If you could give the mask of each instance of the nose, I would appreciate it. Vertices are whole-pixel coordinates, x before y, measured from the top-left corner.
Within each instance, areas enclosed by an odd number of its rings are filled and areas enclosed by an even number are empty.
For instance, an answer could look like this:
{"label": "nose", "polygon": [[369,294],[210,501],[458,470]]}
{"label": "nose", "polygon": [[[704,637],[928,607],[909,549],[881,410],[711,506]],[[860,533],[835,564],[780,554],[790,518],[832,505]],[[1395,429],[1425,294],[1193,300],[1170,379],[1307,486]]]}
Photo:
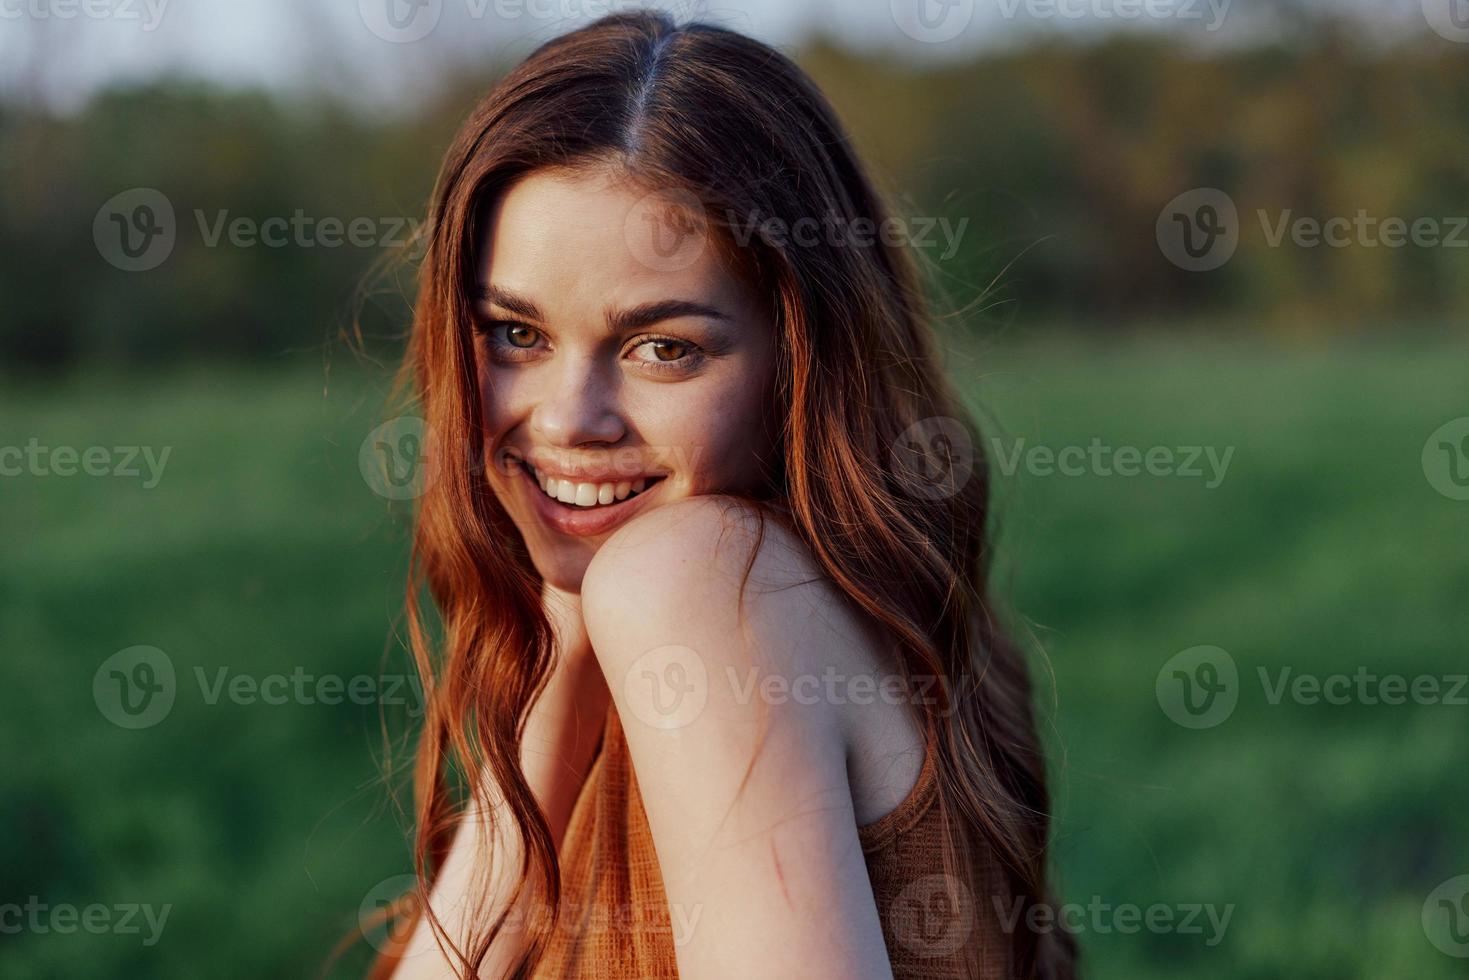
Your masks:
{"label": "nose", "polygon": [[563,370],[546,374],[546,386],[539,392],[531,417],[531,429],[543,445],[572,448],[591,443],[616,443],[625,435],[626,427],[620,407],[617,379],[606,377],[592,357],[563,359]]}

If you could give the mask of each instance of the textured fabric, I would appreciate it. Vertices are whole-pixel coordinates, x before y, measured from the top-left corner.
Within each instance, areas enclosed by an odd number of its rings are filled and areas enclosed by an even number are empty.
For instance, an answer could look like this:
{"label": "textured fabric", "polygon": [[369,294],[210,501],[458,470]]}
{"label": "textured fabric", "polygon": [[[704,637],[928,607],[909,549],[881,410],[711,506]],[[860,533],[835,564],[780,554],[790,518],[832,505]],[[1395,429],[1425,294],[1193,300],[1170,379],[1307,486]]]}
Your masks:
{"label": "textured fabric", "polygon": [[[686,934],[688,926],[670,918],[653,840],[616,710],[609,706],[599,749],[572,813],[560,856],[562,888],[561,915],[547,955],[534,975],[539,978],[678,978],[673,940]],[[934,748],[930,743],[917,784],[897,809],[858,830],[895,979],[979,977],[983,980],[1007,980],[1011,975],[1011,943],[1000,927],[1001,878],[993,861],[980,860],[978,880],[964,882],[956,892],[943,870]],[[968,948],[978,955],[979,973],[966,972],[961,955]],[[982,853],[974,837],[967,838],[971,853]]]}

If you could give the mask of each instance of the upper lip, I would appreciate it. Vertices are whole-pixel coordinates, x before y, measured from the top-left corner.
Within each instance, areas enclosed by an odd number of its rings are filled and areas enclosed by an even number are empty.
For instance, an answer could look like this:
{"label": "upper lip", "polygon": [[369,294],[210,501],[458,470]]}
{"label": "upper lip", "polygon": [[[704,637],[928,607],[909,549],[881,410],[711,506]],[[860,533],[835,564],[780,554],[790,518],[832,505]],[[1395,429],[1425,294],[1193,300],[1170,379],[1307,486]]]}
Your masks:
{"label": "upper lip", "polygon": [[640,479],[651,480],[665,476],[665,473],[647,472],[628,472],[615,469],[582,467],[553,467],[514,452],[508,455],[513,461],[530,465],[540,477],[552,478],[574,482],[603,483],[633,482]]}

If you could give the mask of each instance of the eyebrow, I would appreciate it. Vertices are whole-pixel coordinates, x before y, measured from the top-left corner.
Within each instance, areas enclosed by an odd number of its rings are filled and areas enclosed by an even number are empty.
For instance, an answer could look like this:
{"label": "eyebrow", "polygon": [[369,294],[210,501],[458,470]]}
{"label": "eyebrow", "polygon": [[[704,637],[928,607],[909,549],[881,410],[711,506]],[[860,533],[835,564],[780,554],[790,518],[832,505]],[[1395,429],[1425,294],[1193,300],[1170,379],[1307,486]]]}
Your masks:
{"label": "eyebrow", "polygon": [[[640,329],[667,320],[685,317],[701,317],[726,322],[733,320],[728,314],[710,305],[687,300],[671,299],[645,303],[627,309],[607,311],[606,318],[608,332],[615,334]],[[480,301],[498,306],[526,319],[544,323],[546,319],[537,306],[528,299],[493,285],[482,283],[476,288]]]}
{"label": "eyebrow", "polygon": [[523,297],[487,283],[479,283],[475,294],[480,301],[502,307],[517,315],[533,320],[544,322],[544,317],[534,303]]}

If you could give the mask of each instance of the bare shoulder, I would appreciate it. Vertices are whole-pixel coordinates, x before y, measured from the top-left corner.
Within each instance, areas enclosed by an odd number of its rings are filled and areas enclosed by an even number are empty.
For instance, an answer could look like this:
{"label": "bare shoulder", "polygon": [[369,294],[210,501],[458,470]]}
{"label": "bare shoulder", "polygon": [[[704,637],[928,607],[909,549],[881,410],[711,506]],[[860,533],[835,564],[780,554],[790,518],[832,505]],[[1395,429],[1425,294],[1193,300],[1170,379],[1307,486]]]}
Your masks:
{"label": "bare shoulder", "polygon": [[639,515],[617,530],[600,548],[589,567],[583,587],[584,604],[589,586],[595,592],[598,585],[615,587],[621,573],[636,572],[638,580],[673,584],[689,573],[742,571],[753,550],[758,549],[758,570],[769,585],[793,585],[805,580],[821,578],[815,564],[801,541],[768,513],[763,519],[755,504],[743,499],[721,495],[702,495],[679,500]]}
{"label": "bare shoulder", "polygon": [[621,651],[638,638],[726,636],[736,627],[757,644],[738,644],[754,659],[764,656],[767,667],[785,672],[823,666],[809,659],[824,652],[828,660],[867,640],[859,614],[823,573],[802,541],[773,517],[761,515],[750,501],[719,495],[705,495],[681,500],[639,515],[604,542],[587,569],[582,588],[582,610],[598,653]]}
{"label": "bare shoulder", "polygon": [[607,540],[592,561],[583,580],[582,607],[593,646],[626,727],[639,720],[678,727],[686,743],[696,727],[726,745],[733,740],[713,726],[677,726],[677,711],[708,713],[742,729],[762,719],[810,745],[828,745],[828,763],[841,766],[857,824],[866,824],[896,806],[913,786],[922,763],[923,738],[911,706],[878,697],[882,681],[896,669],[886,633],[828,579],[804,542],[770,514],[763,521],[754,504],[737,498],[709,494],[678,501],[637,516]]}

